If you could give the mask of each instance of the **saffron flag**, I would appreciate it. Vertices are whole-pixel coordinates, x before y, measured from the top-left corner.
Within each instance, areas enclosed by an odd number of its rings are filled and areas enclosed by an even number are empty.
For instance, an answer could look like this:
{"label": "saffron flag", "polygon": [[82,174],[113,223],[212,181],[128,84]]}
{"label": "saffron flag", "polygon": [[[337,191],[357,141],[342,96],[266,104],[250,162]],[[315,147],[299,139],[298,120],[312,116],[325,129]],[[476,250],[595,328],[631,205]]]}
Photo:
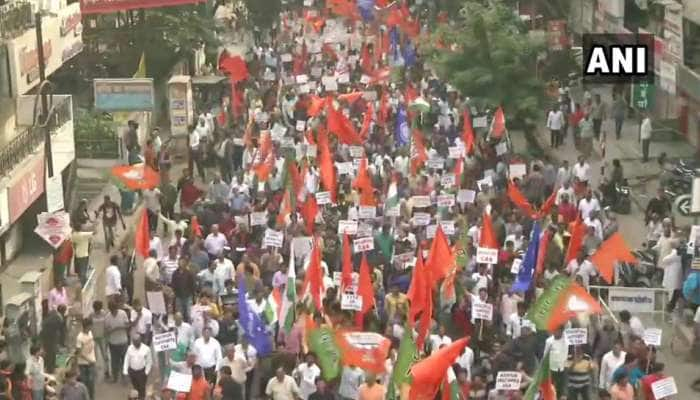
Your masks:
{"label": "saffron flag", "polygon": [[416,317],[420,313],[420,324],[417,330],[418,334],[416,341],[419,348],[423,347],[426,338],[431,325],[433,304],[432,299],[432,288],[431,283],[433,280],[431,276],[431,272],[423,261],[422,250],[419,245],[417,255],[417,260],[414,269],[411,284],[408,291],[407,296],[410,301],[409,316],[409,326],[413,327],[415,323]]}
{"label": "saffron flag", "polygon": [[565,259],[564,265],[568,265],[571,260],[575,259],[583,247],[583,241],[586,233],[587,227],[583,221],[580,214],[577,217],[572,226],[570,239],[566,254]]}
{"label": "saffron flag", "polygon": [[542,295],[538,297],[527,313],[527,319],[534,323],[538,331],[553,331],[565,324],[568,320],[575,317],[579,314],[599,314],[603,312],[600,303],[594,298],[583,288],[568,277],[562,276],[557,276],[550,283]]}
{"label": "saffron flag", "polygon": [[346,289],[352,285],[352,273],[353,269],[352,260],[352,256],[349,237],[346,233],[343,236],[343,244],[341,280],[341,293],[343,293]]}
{"label": "saffron flag", "polygon": [[449,271],[454,267],[456,260],[451,248],[450,248],[448,240],[442,229],[441,225],[438,225],[436,231],[435,237],[433,239],[427,261],[426,262],[426,266],[430,272],[432,280],[429,284],[430,287],[435,286],[437,282],[447,276]]}
{"label": "saffron flag", "polygon": [[140,255],[145,258],[149,256],[150,244],[150,232],[148,215],[146,209],[143,209],[141,217],[135,233],[135,251]]}
{"label": "saffron flag", "polygon": [[414,129],[412,134],[411,147],[411,161],[410,159],[411,174],[415,176],[417,172],[423,165],[427,161],[428,157],[426,149],[423,138],[422,132],[418,129]]}
{"label": "saffron flag", "polygon": [[535,211],[530,203],[520,191],[513,182],[508,182],[507,187],[507,194],[509,198],[527,217],[531,218],[535,215]]}
{"label": "saffron flag", "polygon": [[359,135],[362,140],[367,140],[368,138],[372,120],[374,117],[374,107],[371,102],[367,104],[367,108],[364,115],[362,127]]}
{"label": "saffron flag", "polygon": [[238,303],[239,317],[238,321],[242,329],[244,335],[249,342],[257,351],[260,356],[264,357],[272,352],[272,346],[271,339],[261,318],[258,314],[251,309],[248,303],[246,294],[245,279],[239,279],[238,296]]}
{"label": "saffron flag", "polygon": [[548,215],[555,204],[557,195],[557,191],[553,190],[551,194],[544,203],[536,215],[535,218],[539,219],[544,217]]}
{"label": "saffron flag", "polygon": [[495,113],[492,121],[490,133],[492,137],[498,139],[502,138],[503,134],[506,130],[504,113],[502,107],[499,106]]}
{"label": "saffron flag", "polygon": [[591,261],[596,267],[603,278],[609,285],[613,283],[614,266],[616,262],[623,262],[636,263],[637,260],[630,250],[621,234],[616,232],[601,244],[591,258]]}
{"label": "saffron flag", "polygon": [[344,115],[333,107],[332,100],[329,96],[327,100],[326,108],[327,116],[327,127],[329,131],[337,135],[339,140],[343,143],[351,145],[358,145],[362,144],[362,140],[352,125],[352,122]]}
{"label": "saffron flag", "polygon": [[366,371],[376,374],[381,374],[385,372],[385,362],[388,356],[392,341],[376,332],[346,331],[341,331],[336,333],[336,343],[341,353],[341,360],[343,365],[349,365],[356,366]]}
{"label": "saffron flag", "polygon": [[304,287],[309,293],[317,310],[321,312],[323,308],[322,298],[321,298],[323,291],[323,273],[321,265],[321,252],[319,244],[317,240],[314,241],[308,268],[306,272]]}
{"label": "saffron flag", "polygon": [[491,218],[488,213],[484,212],[482,218],[482,227],[480,235],[479,247],[486,248],[495,249],[499,249],[498,243],[493,227]]}
{"label": "saffron flag", "polygon": [[550,374],[550,352],[548,351],[545,355],[528,388],[523,397],[524,400],[534,400],[537,394],[540,394],[539,400],[557,400],[556,392]]}
{"label": "saffron flag", "polygon": [[358,286],[357,294],[362,300],[362,309],[355,314],[356,320],[356,324],[361,330],[364,328],[363,323],[365,314],[373,308],[375,303],[373,286],[371,278],[369,265],[366,256],[366,252],[363,252],[360,268]]}
{"label": "saffron flag", "polygon": [[474,134],[471,117],[469,112],[467,109],[463,114],[463,130],[462,139],[464,142],[465,150],[468,155],[473,153],[474,149]]}
{"label": "saffron flag", "polygon": [[530,241],[524,257],[521,266],[511,290],[516,293],[525,293],[530,287],[533,280],[533,275],[538,256],[540,236],[540,222],[536,220],[532,229]]}
{"label": "saffron flag", "polygon": [[314,231],[314,226],[316,217],[318,213],[318,206],[314,195],[309,194],[301,209],[302,216],[304,220],[307,231],[309,235],[313,235]]}
{"label": "saffron flag", "polygon": [[444,400],[460,400],[460,390],[455,373],[453,367],[449,367],[445,376],[441,390],[442,394],[441,399]]}
{"label": "saffron flag", "polygon": [[312,117],[315,117],[319,115],[326,105],[326,101],[325,99],[315,95],[310,95],[310,104],[307,111],[308,115]]}
{"label": "saffron flag", "polygon": [[203,234],[201,226],[198,221],[198,219],[196,215],[192,217],[191,222],[191,233],[195,235],[195,236],[202,237]]}
{"label": "saffron flag", "polygon": [[331,200],[334,204],[336,202],[337,190],[337,180],[335,166],[333,162],[333,156],[330,149],[328,137],[326,131],[322,129],[318,131],[319,164],[321,183],[326,190],[330,192]]}
{"label": "saffron flag", "polygon": [[469,342],[469,338],[462,338],[445,347],[434,352],[429,356],[415,363],[411,369],[412,381],[409,398],[411,400],[433,400],[438,392],[448,369],[462,352]]}

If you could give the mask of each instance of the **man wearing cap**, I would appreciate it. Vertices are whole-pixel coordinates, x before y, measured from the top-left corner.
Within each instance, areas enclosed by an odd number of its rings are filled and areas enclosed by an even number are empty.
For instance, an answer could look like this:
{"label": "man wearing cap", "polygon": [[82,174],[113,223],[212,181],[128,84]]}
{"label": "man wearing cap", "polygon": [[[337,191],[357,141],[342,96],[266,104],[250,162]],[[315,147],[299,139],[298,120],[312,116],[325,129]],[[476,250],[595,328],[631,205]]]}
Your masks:
{"label": "man wearing cap", "polygon": [[152,367],[152,361],[151,348],[141,343],[141,336],[135,333],[132,337],[132,341],[127,350],[124,361],[123,370],[123,375],[128,375],[135,390],[138,391],[140,400],[145,400],[147,380],[149,374]]}

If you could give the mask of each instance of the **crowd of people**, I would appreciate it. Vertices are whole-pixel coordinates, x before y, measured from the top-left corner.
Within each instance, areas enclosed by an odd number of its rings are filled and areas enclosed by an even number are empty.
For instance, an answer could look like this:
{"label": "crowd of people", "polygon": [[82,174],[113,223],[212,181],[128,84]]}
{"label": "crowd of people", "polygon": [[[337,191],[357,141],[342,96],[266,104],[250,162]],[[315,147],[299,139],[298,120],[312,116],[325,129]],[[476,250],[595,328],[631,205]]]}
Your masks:
{"label": "crowd of people", "polygon": [[[69,369],[58,395],[64,400],[101,398],[95,391],[98,370],[115,383],[128,377],[134,391],[129,398],[318,400],[407,398],[412,389],[394,376],[402,363],[399,349],[406,336],[420,336],[418,358],[423,359],[463,337],[471,338],[445,374],[456,390],[441,385],[439,396],[462,399],[521,399],[546,368],[557,395],[546,399],[655,399],[650,384],[664,378],[664,366],[643,340],[645,326],[632,314],[584,316],[547,330],[530,321],[528,311],[556,277],[566,276],[585,288],[604,281],[590,257],[619,229],[614,215],[601,208],[585,146],[579,159],[557,165],[545,160],[527,160],[514,154],[498,111],[481,110],[431,72],[415,49],[412,13],[401,1],[374,17],[399,16],[383,27],[353,19],[339,1],[318,1],[327,7],[286,6],[269,38],[259,34],[245,72],[226,70],[234,83],[229,97],[218,104],[206,104],[188,138],[189,166],[176,178],[168,147],[150,138],[141,152],[147,166],[161,173],[160,186],[141,191],[148,227],[146,254],[134,257],[129,245],[115,249],[114,232],[119,222],[125,227],[119,205],[106,196],[95,217],[101,217],[107,249],[112,254],[105,268],[105,300],[95,301],[75,341],[75,370]],[[64,331],[67,297],[60,277],[51,292],[40,345],[33,345],[25,365],[15,369],[10,399],[45,399],[44,373],[54,371],[57,347],[67,344]],[[391,342],[382,373],[347,364],[331,379],[308,337],[319,325],[335,331],[356,330],[380,333]],[[664,285],[673,295],[668,309],[676,308],[689,259],[679,250],[685,241],[674,225],[662,190],[647,210],[648,238],[656,247]],[[416,273],[430,258],[438,238],[446,238],[454,257],[430,292],[432,310],[415,313]],[[603,112],[597,95],[585,115],[570,119],[571,100],[565,95],[546,119],[554,148],[562,144],[567,131],[590,119],[592,136],[600,134]],[[75,271],[85,283],[90,234],[79,230],[72,237]],[[533,240],[541,244],[530,285],[521,291],[514,286]],[[518,372],[519,389],[496,389],[499,370]],[[566,328],[585,328],[586,342],[570,346],[563,335]],[[85,203],[72,217],[79,228],[92,219]],[[492,319],[475,318],[473,308],[479,304],[492,304]],[[163,351],[153,340],[173,331],[176,343]],[[493,247],[497,255],[489,262],[478,262],[480,249]],[[585,230],[576,251],[572,253],[572,238],[581,222]],[[615,161],[609,179],[618,180],[623,171]],[[360,306],[350,304],[348,294],[361,298]],[[493,123],[476,124],[477,117]]]}

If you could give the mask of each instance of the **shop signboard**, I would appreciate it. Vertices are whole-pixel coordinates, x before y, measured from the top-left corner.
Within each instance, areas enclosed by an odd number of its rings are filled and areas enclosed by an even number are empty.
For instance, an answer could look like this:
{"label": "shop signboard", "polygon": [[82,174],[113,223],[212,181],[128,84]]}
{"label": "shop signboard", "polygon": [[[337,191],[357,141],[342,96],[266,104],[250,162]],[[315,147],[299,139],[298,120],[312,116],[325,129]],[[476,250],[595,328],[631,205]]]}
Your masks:
{"label": "shop signboard", "polygon": [[642,83],[632,85],[632,91],[631,100],[632,107],[638,110],[649,110],[653,108],[655,90],[655,86],[652,84],[642,82]]}
{"label": "shop signboard", "polygon": [[203,0],[81,0],[80,4],[83,14],[103,14],[129,10],[140,9],[158,8],[162,7],[183,5],[188,4],[195,4],[205,1]]}
{"label": "shop signboard", "polygon": [[45,164],[44,153],[43,150],[31,160],[28,168],[19,170],[24,172],[14,183],[9,186],[8,193],[8,199],[10,223],[14,223],[41,195],[44,191],[45,185]]}
{"label": "shop signboard", "polygon": [[96,110],[112,112],[119,111],[152,111],[154,108],[154,90],[153,79],[149,78],[128,78],[124,79],[94,79],[94,90],[95,108]]}

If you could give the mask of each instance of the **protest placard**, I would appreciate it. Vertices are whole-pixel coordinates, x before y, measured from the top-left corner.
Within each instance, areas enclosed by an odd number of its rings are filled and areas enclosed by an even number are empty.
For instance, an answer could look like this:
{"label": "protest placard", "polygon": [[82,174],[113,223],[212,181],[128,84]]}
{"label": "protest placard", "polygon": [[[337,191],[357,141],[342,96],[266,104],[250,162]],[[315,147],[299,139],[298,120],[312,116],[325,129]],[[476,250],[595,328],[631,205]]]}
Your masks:
{"label": "protest placard", "polygon": [[353,163],[351,162],[337,162],[336,165],[337,170],[339,175],[352,175],[353,173]]}
{"label": "protest placard", "polygon": [[374,238],[370,236],[371,237],[367,237],[357,238],[353,241],[353,246],[355,254],[356,253],[370,251],[374,249]]}
{"label": "protest placard", "polygon": [[411,197],[412,204],[414,208],[422,208],[429,207],[431,204],[430,196],[424,195],[416,195]]}
{"label": "protest placard", "polygon": [[496,378],[495,389],[500,390],[510,391],[515,390],[515,391],[520,390],[520,388],[522,377],[521,373],[517,371],[499,371]]}
{"label": "protest placard", "polygon": [[491,176],[486,176],[486,177],[482,179],[477,181],[477,187],[478,187],[480,191],[485,191],[489,189],[489,188],[493,186],[493,181]]}
{"label": "protest placard", "polygon": [[323,69],[320,67],[312,67],[311,70],[311,75],[315,78],[321,77],[323,73]]}
{"label": "protest placard", "polygon": [[263,247],[274,247],[281,248],[283,244],[284,236],[283,232],[270,229],[266,229],[265,234],[263,240]]}
{"label": "protest placard", "polygon": [[472,123],[473,128],[484,128],[488,126],[487,117],[485,116],[481,116],[483,117],[479,117],[473,118]]}
{"label": "protest placard", "polygon": [[448,147],[448,157],[451,159],[458,159],[462,157],[463,153],[463,148],[459,146],[450,146],[452,147]]}
{"label": "protest placard", "polygon": [[361,237],[373,237],[373,227],[371,223],[367,223],[363,221],[360,221],[358,227],[356,235],[358,238]]}
{"label": "protest placard", "polygon": [[364,157],[364,148],[361,146],[351,146],[350,145],[349,150],[351,157],[356,158],[360,158]]}
{"label": "protest placard", "polygon": [[479,247],[477,249],[476,259],[477,263],[490,264],[497,264],[498,260],[498,249],[495,249]]}
{"label": "protest placard", "polygon": [[507,142],[504,141],[499,143],[495,146],[496,154],[499,156],[507,153],[508,151],[508,147]]}
{"label": "protest placard", "polygon": [[435,237],[437,229],[437,225],[430,225],[426,226],[426,237],[427,239],[431,239]]}
{"label": "protest placard", "polygon": [[302,120],[297,120],[296,123],[296,131],[301,132],[303,132],[305,129],[306,125],[306,121]]}
{"label": "protest placard", "polygon": [[[357,288],[357,286],[359,283],[359,274],[356,272],[351,272],[352,283],[351,286],[345,289],[346,292],[350,292],[355,293]],[[342,277],[342,273],[339,271],[334,271],[333,274],[333,282],[335,286],[340,286]]]}
{"label": "protest placard", "polygon": [[453,173],[450,173],[443,175],[440,180],[440,183],[442,187],[449,188],[456,185],[456,179],[454,174]]}
{"label": "protest placard", "polygon": [[412,223],[415,226],[425,226],[429,224],[431,219],[431,218],[430,214],[426,213],[417,212],[413,214]]}
{"label": "protest placard", "polygon": [[303,237],[296,237],[292,239],[291,245],[294,251],[295,258],[303,258],[311,252],[313,245],[313,238],[308,236]]}
{"label": "protest placard", "polygon": [[582,345],[588,343],[588,332],[586,328],[568,328],[564,330],[564,335],[565,341],[567,345]]}
{"label": "protest placard", "polygon": [[314,159],[317,155],[317,145],[309,144],[306,147],[305,155],[308,157],[313,157]]}
{"label": "protest placard", "polygon": [[514,258],[512,263],[510,272],[513,274],[518,274],[521,266],[522,264],[522,259],[518,258]]}
{"label": "protest placard", "polygon": [[516,163],[518,164],[513,164],[509,165],[509,176],[511,179],[518,178],[522,178],[527,175],[527,168],[526,164],[520,163]]}
{"label": "protest placard", "polygon": [[437,203],[438,207],[450,207],[454,205],[455,203],[455,198],[453,194],[441,194],[437,196]]}
{"label": "protest placard", "polygon": [[192,383],[192,378],[193,378],[191,374],[185,374],[174,371],[171,371],[168,379],[166,387],[171,390],[181,393],[189,393]]}
{"label": "protest placard", "polygon": [[358,227],[358,221],[352,220],[339,220],[338,223],[338,234],[343,234],[354,235],[357,233]]}
{"label": "protest placard", "polygon": [[457,196],[457,201],[462,204],[472,203],[475,201],[476,193],[474,190],[462,189],[458,191]]}
{"label": "protest placard", "polygon": [[358,215],[360,219],[374,219],[376,216],[376,207],[374,206],[361,206],[363,205],[359,206]]}
{"label": "protest placard", "polygon": [[453,235],[456,233],[455,222],[451,220],[442,220],[444,221],[440,221],[440,225],[442,228],[443,232],[447,235]]}
{"label": "protest placard", "polygon": [[324,84],[324,87],[325,91],[330,92],[334,92],[338,91],[338,85],[337,81],[333,80],[335,81],[329,81],[328,83]]}
{"label": "protest placard", "polygon": [[354,293],[350,293],[346,292],[341,295],[341,310],[362,311],[362,296],[358,295]]}
{"label": "protest placard", "polygon": [[662,336],[662,329],[658,328],[648,328],[643,331],[643,340],[647,346],[661,346]]}
{"label": "protest placard", "polygon": [[442,159],[430,159],[428,160],[427,160],[426,164],[429,169],[443,169],[445,161]]}
{"label": "protest placard", "polygon": [[161,315],[167,315],[167,310],[166,308],[164,296],[162,291],[147,291],[146,294],[147,301],[149,310],[154,314]]}
{"label": "protest placard", "polygon": [[337,78],[337,82],[340,84],[347,84],[350,82],[349,75],[348,73],[342,73],[344,74],[339,74]]}
{"label": "protest placard", "polygon": [[484,320],[491,321],[493,317],[493,305],[488,303],[479,303],[481,302],[472,304],[472,319],[479,319]]}
{"label": "protest placard", "polygon": [[176,337],[174,332],[167,332],[159,334],[153,334],[153,347],[156,352],[160,352],[168,350],[172,350],[177,348]]}
{"label": "protest placard", "polygon": [[332,204],[331,203],[331,197],[330,192],[326,191],[322,192],[317,192],[315,195],[316,201],[318,205]]}
{"label": "protest placard", "polygon": [[292,54],[288,53],[285,53],[281,55],[281,61],[284,62],[292,62],[293,60]]}
{"label": "protest placard", "polygon": [[396,206],[386,209],[384,214],[388,217],[396,217],[400,216],[400,205],[396,205]]}
{"label": "protest placard", "polygon": [[301,74],[303,75],[297,75],[295,78],[296,83],[299,84],[304,84],[308,82],[309,80],[308,76],[305,74]]}
{"label": "protest placard", "polygon": [[254,212],[250,213],[250,226],[257,226],[266,225],[267,223],[267,212],[263,211],[259,212]]}
{"label": "protest placard", "polygon": [[667,377],[654,382],[651,385],[653,394],[655,399],[661,400],[678,394],[678,390],[675,381],[673,377]]}

